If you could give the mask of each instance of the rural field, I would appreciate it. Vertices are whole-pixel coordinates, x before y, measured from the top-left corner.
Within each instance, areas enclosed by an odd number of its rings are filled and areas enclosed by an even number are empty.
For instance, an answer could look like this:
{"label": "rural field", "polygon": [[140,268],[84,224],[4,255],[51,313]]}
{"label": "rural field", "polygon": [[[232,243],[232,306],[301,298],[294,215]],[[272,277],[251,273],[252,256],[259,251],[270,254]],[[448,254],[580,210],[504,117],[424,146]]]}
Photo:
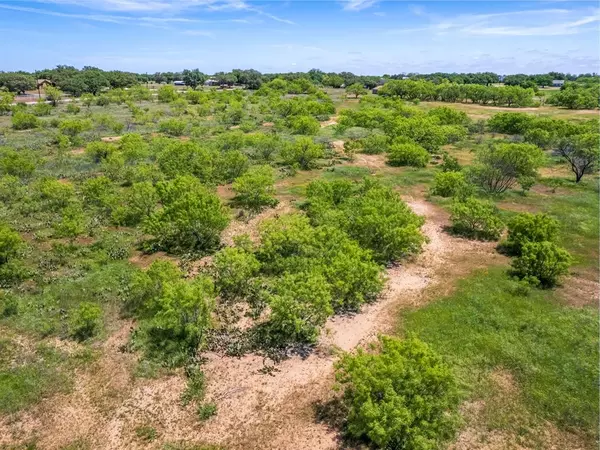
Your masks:
{"label": "rural field", "polygon": [[583,77],[564,89],[535,89],[518,85],[416,79],[359,79],[346,83],[338,74],[223,74],[214,88],[188,70],[185,87],[144,79],[120,83],[116,74],[71,72],[58,68],[36,76],[47,81],[40,104],[15,103],[8,74],[0,98],[0,449],[162,449],[166,450],[305,449],[595,449],[598,441],[598,385],[599,208],[598,195],[599,115],[589,98],[597,95],[598,77]]}

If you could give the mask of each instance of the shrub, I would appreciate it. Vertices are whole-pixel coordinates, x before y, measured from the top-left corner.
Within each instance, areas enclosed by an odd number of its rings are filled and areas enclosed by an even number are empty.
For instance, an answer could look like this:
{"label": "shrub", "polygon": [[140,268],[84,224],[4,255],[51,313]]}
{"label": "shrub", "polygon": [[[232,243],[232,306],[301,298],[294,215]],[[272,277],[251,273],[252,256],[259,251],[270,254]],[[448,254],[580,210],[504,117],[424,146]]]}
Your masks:
{"label": "shrub", "polygon": [[187,122],[178,119],[172,118],[173,119],[168,119],[159,123],[159,131],[167,134],[173,136],[182,136],[187,128]]}
{"label": "shrub", "polygon": [[245,154],[238,150],[229,150],[217,156],[214,163],[215,167],[215,174],[214,174],[216,181],[223,183],[230,183],[243,174],[248,169],[249,163],[249,159]]}
{"label": "shrub", "polygon": [[53,106],[44,102],[39,102],[34,106],[33,107],[33,114],[38,117],[43,116],[48,116],[52,113]]}
{"label": "shrub", "polygon": [[403,340],[382,336],[380,340],[381,350],[380,354],[368,354],[360,349],[356,355],[346,354],[336,366],[336,379],[345,388],[343,400],[348,410],[345,433],[356,440],[366,440],[378,448],[397,449],[434,449],[453,436],[458,424],[457,409],[459,402],[456,380],[448,366],[444,364],[440,357],[424,343],[414,338]]}
{"label": "shrub", "polygon": [[551,147],[554,141],[554,135],[544,129],[534,128],[526,131],[523,137],[525,142],[532,144],[544,149],[547,149]]}
{"label": "shrub", "polygon": [[29,152],[23,151],[17,151],[7,148],[0,147],[0,172],[5,175],[13,176],[21,178],[29,178],[35,172],[36,166],[34,158]]}
{"label": "shrub", "polygon": [[322,274],[311,272],[303,272],[294,274],[286,274],[276,280],[273,287],[274,293],[269,300],[269,304],[271,311],[267,327],[270,333],[273,345],[284,346],[289,343],[300,342],[312,343],[316,341],[319,332],[319,328],[333,312],[331,301],[331,295],[327,281]]}
{"label": "shrub", "polygon": [[288,125],[291,130],[293,134],[312,135],[317,134],[320,129],[320,124],[318,120],[310,116],[295,116],[288,119]]}
{"label": "shrub", "polygon": [[66,111],[67,113],[76,115],[77,113],[78,115],[81,110],[81,108],[75,104],[73,103],[69,103],[66,107]]}
{"label": "shrub", "polygon": [[428,111],[428,115],[437,118],[439,121],[440,125],[467,125],[471,122],[468,116],[465,112],[449,107],[443,106],[433,108]]}
{"label": "shrub", "polygon": [[568,252],[551,242],[544,241],[542,242],[528,242],[523,245],[521,249],[521,255],[512,261],[513,273],[517,277],[535,285],[539,285],[545,288],[550,288],[556,285],[561,276],[568,274],[568,269],[573,259]]}
{"label": "shrub", "polygon": [[0,265],[6,264],[8,262],[12,259],[17,256],[19,250],[22,246],[23,242],[20,236],[16,231],[12,230],[9,226],[4,224],[0,224]]}
{"label": "shrub", "polygon": [[85,216],[81,205],[77,203],[74,203],[69,205],[62,210],[62,216],[60,221],[53,226],[55,237],[66,237],[73,238],[83,233],[85,229]]}
{"label": "shrub", "polygon": [[112,144],[106,142],[100,141],[95,141],[88,144],[85,149],[85,154],[93,161],[97,163],[107,159],[108,157],[116,151],[116,147]]}
{"label": "shrub", "polygon": [[390,141],[389,137],[384,134],[380,133],[373,133],[368,136],[362,139],[361,138],[362,148],[362,153],[369,154],[376,154],[387,153],[389,149]]}
{"label": "shrub", "polygon": [[234,181],[232,188],[236,194],[235,203],[242,207],[256,212],[266,207],[270,207],[275,206],[278,202],[275,196],[275,192],[274,183],[275,179],[273,169],[269,166],[254,166],[241,176]]}
{"label": "shrub", "polygon": [[134,343],[143,349],[145,357],[160,361],[166,366],[175,367],[187,362],[191,356],[195,355],[199,347],[203,342],[211,323],[211,314],[214,304],[214,287],[211,279],[207,276],[199,275],[191,281],[180,280],[171,280],[163,282],[159,294],[146,300],[147,306],[148,318],[143,319],[134,336]]}
{"label": "shrub", "polygon": [[373,180],[367,179],[353,189],[347,183],[333,184],[340,188],[329,190],[324,184],[318,189],[309,187],[307,211],[313,223],[332,226],[344,230],[364,248],[372,250],[374,259],[382,263],[389,263],[419,251],[425,239],[419,230],[425,220],[415,214],[400,198],[397,193]]}
{"label": "shrub", "polygon": [[599,147],[600,135],[596,132],[592,132],[561,139],[558,146],[558,152],[569,164],[572,171],[576,177],[576,183],[579,183],[583,176],[587,173],[593,173],[599,165],[600,159],[600,145]]}
{"label": "shrub", "polygon": [[314,143],[311,138],[301,137],[291,143],[287,143],[282,149],[281,154],[285,164],[294,167],[298,167],[304,170],[308,170],[315,167],[317,159],[324,156],[323,146]]}
{"label": "shrub", "polygon": [[243,298],[249,291],[250,287],[249,281],[258,274],[260,267],[260,263],[253,254],[239,247],[227,247],[215,254],[213,261],[215,285],[218,292],[223,300],[235,300]]}
{"label": "shrub", "polygon": [[490,130],[494,132],[509,134],[524,134],[534,121],[534,117],[526,113],[510,112],[502,112],[494,115],[487,123]]}
{"label": "shrub", "polygon": [[59,125],[59,129],[63,134],[73,138],[85,131],[88,131],[92,129],[92,122],[88,119],[67,119],[62,121]]}
{"label": "shrub", "polygon": [[435,176],[433,185],[431,189],[431,194],[443,197],[456,197],[465,198],[472,194],[473,189],[471,184],[467,181],[463,172],[448,172],[437,173]]}
{"label": "shrub", "polygon": [[457,159],[447,153],[443,153],[443,161],[440,167],[444,172],[459,172],[463,169],[462,168]]}
{"label": "shrub", "polygon": [[12,114],[12,125],[13,129],[18,130],[23,130],[32,129],[38,127],[40,123],[38,118],[33,114],[28,113],[19,111]]}
{"label": "shrub", "polygon": [[169,85],[165,85],[160,87],[157,92],[158,101],[162,103],[168,103],[176,100],[179,96],[179,95],[173,86]]}
{"label": "shrub", "polygon": [[37,186],[41,198],[47,202],[51,209],[62,208],[68,205],[74,198],[75,193],[73,185],[69,183],[62,183],[57,180],[48,178],[40,181]]}
{"label": "shrub", "polygon": [[98,106],[104,107],[109,106],[111,102],[110,97],[109,97],[106,95],[100,95],[95,98],[95,104]]}
{"label": "shrub", "polygon": [[508,237],[503,246],[513,255],[520,255],[524,245],[531,242],[541,242],[545,241],[552,242],[557,242],[559,230],[559,222],[545,214],[520,213],[513,217],[507,224],[508,232]]}
{"label": "shrub", "polygon": [[144,232],[155,236],[155,244],[162,249],[175,252],[208,251],[213,249],[220,243],[220,234],[229,222],[227,210],[222,204],[218,196],[210,191],[196,178],[189,176],[181,176],[171,181],[158,183],[156,189],[163,208],[155,212],[143,222]]}
{"label": "shrub", "polygon": [[430,155],[426,149],[416,144],[404,143],[406,144],[392,144],[388,151],[388,159],[387,163],[392,166],[402,166],[425,167],[430,159]]}
{"label": "shrub", "polygon": [[488,240],[497,240],[501,235],[503,228],[503,224],[499,216],[497,207],[491,202],[473,198],[469,198],[463,201],[455,201],[451,209],[452,230],[457,234],[469,237]]}
{"label": "shrub", "polygon": [[93,337],[101,326],[101,322],[102,310],[97,304],[88,302],[82,302],[72,313],[69,323],[69,329],[72,337],[79,341],[83,341]]}

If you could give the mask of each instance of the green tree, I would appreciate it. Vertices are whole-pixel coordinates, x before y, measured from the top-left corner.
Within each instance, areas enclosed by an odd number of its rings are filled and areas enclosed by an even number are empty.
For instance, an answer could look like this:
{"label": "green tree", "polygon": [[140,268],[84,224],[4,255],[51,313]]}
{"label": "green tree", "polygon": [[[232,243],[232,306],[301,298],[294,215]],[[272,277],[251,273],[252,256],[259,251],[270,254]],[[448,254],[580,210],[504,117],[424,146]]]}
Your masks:
{"label": "green tree", "polygon": [[19,112],[14,112],[11,119],[12,123],[12,128],[16,130],[26,130],[36,128],[40,125],[39,119],[33,114],[22,111],[17,111]]}
{"label": "green tree", "polygon": [[593,173],[599,164],[600,158],[600,133],[586,133],[563,139],[559,142],[558,151],[563,158],[567,161],[576,177],[576,181],[578,184],[586,173]]}
{"label": "green tree", "polygon": [[32,154],[24,150],[18,151],[5,147],[0,147],[0,174],[15,176],[24,179],[31,177],[35,171],[36,167],[36,163]]}
{"label": "green tree", "polygon": [[264,165],[262,166],[252,166],[246,173],[235,179],[232,186],[233,191],[236,192],[235,203],[249,210],[256,212],[260,211],[265,207],[270,207],[275,206],[278,202],[275,196],[275,190],[274,185],[275,179],[273,170],[270,166]]}
{"label": "green tree", "polygon": [[502,220],[500,219],[498,210],[493,202],[476,199],[471,197],[464,200],[456,200],[451,207],[451,213],[452,229],[455,233],[469,237],[488,240],[497,240],[500,236],[504,227]]}
{"label": "green tree", "polygon": [[558,283],[560,277],[567,274],[572,258],[569,253],[552,242],[544,241],[540,242],[528,242],[523,245],[521,249],[521,255],[513,260],[512,265],[514,275],[531,283],[546,288],[550,288],[554,286]]}
{"label": "green tree", "polygon": [[36,88],[36,80],[30,75],[24,73],[14,72],[10,72],[6,73],[0,73],[0,87],[4,87],[9,91],[18,94],[24,94],[28,90],[32,90]]}
{"label": "green tree", "polygon": [[513,186],[517,182],[518,178],[526,176],[537,176],[537,170],[543,162],[544,155],[541,149],[534,145],[528,144],[503,143],[494,145],[488,148],[480,150],[477,156],[477,165],[472,169],[471,174],[474,181],[488,192],[497,194],[502,193]]}
{"label": "green tree", "polygon": [[174,252],[208,251],[217,247],[220,241],[220,233],[229,223],[228,212],[217,195],[211,192],[196,178],[189,176],[180,176],[171,181],[157,183],[156,189],[163,208],[153,213],[142,225],[145,232],[155,237],[155,243],[158,248]]}
{"label": "green tree", "polygon": [[360,83],[355,83],[346,87],[346,93],[349,94],[355,95],[355,98],[357,98],[361,95],[365,95],[369,93],[368,92],[366,88]]}
{"label": "green tree", "polygon": [[61,100],[62,98],[63,93],[58,88],[51,86],[46,86],[45,91],[46,99],[50,101],[52,106],[56,107]]}
{"label": "green tree", "polygon": [[300,116],[293,116],[287,119],[289,128],[291,129],[293,134],[312,135],[316,135],[320,129],[320,124],[318,120],[313,117],[305,115]]}
{"label": "green tree", "polygon": [[169,103],[178,99],[179,95],[173,86],[169,85],[165,85],[160,87],[157,92],[158,97],[158,101],[162,103]]}
{"label": "green tree", "polygon": [[439,448],[443,442],[452,438],[458,426],[457,410],[459,401],[456,379],[450,369],[435,352],[424,343],[414,338],[402,340],[382,335],[379,339],[381,350],[379,354],[369,354],[360,349],[356,355],[346,353],[336,366],[336,379],[344,388],[343,400],[348,410],[346,431],[349,436],[358,440],[366,440],[378,448],[424,450]]}

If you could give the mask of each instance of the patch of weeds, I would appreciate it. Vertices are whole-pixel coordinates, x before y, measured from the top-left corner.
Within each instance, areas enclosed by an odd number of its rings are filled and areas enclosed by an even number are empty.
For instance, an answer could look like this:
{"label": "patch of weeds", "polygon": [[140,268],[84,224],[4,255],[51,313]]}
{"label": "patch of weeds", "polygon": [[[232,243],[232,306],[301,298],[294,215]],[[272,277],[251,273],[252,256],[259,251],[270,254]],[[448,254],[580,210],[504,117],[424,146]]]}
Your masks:
{"label": "patch of weeds", "polygon": [[154,441],[157,437],[158,435],[156,429],[150,426],[145,425],[141,426],[140,426],[135,429],[136,436],[141,440],[145,441],[146,442],[150,442]]}
{"label": "patch of weeds", "polygon": [[91,450],[92,448],[90,444],[86,441],[80,438],[76,440],[63,447],[61,447],[61,450]]}
{"label": "patch of weeds", "polygon": [[217,414],[217,407],[215,403],[205,403],[200,405],[199,404],[197,411],[198,417],[201,421],[205,421]]}
{"label": "patch of weeds", "polygon": [[206,382],[204,372],[195,365],[191,365],[185,368],[188,379],[186,388],[182,394],[181,399],[183,405],[187,405],[193,401],[199,402],[203,400],[206,392]]}

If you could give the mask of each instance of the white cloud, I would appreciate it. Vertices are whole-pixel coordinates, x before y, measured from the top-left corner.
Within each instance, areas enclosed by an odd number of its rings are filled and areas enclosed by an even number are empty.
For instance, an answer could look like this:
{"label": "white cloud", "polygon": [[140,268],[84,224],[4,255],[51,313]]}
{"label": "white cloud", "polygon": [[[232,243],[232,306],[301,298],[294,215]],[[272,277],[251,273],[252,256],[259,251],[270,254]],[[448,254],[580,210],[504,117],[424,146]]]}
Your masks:
{"label": "white cloud", "polygon": [[212,39],[214,39],[214,33],[204,30],[186,30],[181,33],[188,36],[199,36],[208,37]]}
{"label": "white cloud", "polygon": [[350,11],[358,11],[363,10],[369,8],[375,4],[379,0],[343,0],[343,9]]}
{"label": "white cloud", "polygon": [[443,19],[427,12],[424,7],[412,5],[409,8],[413,14],[427,18],[431,23],[421,27],[389,30],[387,34],[400,34],[425,31],[442,36],[450,33],[477,36],[551,36],[577,34],[584,30],[582,26],[600,21],[600,14],[597,9],[589,10],[547,9],[535,10],[521,10],[487,14],[465,14]]}

